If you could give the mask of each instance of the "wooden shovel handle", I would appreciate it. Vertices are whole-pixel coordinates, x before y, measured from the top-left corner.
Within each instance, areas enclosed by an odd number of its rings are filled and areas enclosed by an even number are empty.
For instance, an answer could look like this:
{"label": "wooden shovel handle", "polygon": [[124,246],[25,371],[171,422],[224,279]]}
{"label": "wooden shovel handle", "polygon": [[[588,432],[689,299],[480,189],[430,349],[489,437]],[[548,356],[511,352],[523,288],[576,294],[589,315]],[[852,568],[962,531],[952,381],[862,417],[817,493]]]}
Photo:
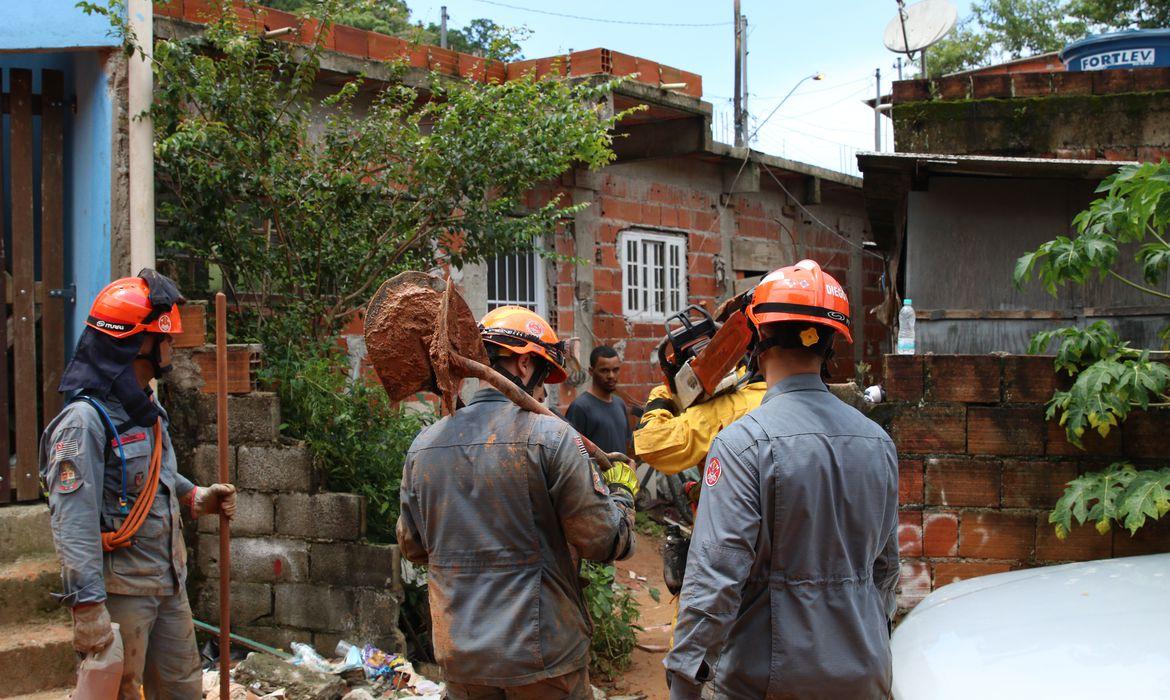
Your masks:
{"label": "wooden shovel handle", "polygon": [[[452,352],[451,363],[464,376],[477,378],[489,384],[522,409],[554,418],[563,421],[562,419],[510,380],[488,365],[472,360]],[[613,466],[606,453],[584,436],[580,436],[590,456],[606,471]]]}

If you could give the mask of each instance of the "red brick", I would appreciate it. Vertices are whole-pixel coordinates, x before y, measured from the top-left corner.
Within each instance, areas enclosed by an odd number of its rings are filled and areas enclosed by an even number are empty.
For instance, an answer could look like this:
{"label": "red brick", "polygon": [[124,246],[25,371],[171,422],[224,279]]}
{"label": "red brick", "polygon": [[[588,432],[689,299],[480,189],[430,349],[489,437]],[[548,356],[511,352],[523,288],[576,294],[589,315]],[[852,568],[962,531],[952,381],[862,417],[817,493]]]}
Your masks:
{"label": "red brick", "polygon": [[1097,559],[1109,558],[1113,552],[1113,539],[1111,533],[1099,534],[1092,523],[1080,526],[1075,526],[1066,539],[1062,540],[1057,537],[1053,525],[1049,523],[1047,512],[1038,516],[1035,560],[1039,562],[1087,561]]}
{"label": "red brick", "polygon": [[1154,522],[1147,521],[1146,525],[1131,536],[1128,530],[1115,526],[1113,530],[1113,556],[1120,557],[1170,552],[1170,514]]}
{"label": "red brick", "polygon": [[220,8],[218,3],[213,0],[184,0],[182,4],[184,18],[190,21],[201,23],[207,23],[220,15]]}
{"label": "red brick", "polygon": [[590,50],[570,52],[569,57],[569,72],[571,76],[580,76],[598,74],[603,73],[603,53],[604,49],[598,48]]}
{"label": "red brick", "polygon": [[962,458],[930,458],[925,461],[925,503],[931,505],[996,507],[1000,505],[1001,467],[999,461],[985,461]]}
{"label": "red brick", "polygon": [[971,82],[969,76],[948,76],[934,80],[934,89],[942,100],[965,100],[970,98],[971,90]]}
{"label": "red brick", "polygon": [[954,562],[938,562],[933,565],[933,586],[935,590],[949,584],[964,580],[993,574],[1006,572],[1011,570],[1011,565],[1006,563],[967,561],[958,561]]}
{"label": "red brick", "polygon": [[621,290],[622,286],[622,276],[621,271],[611,268],[606,268],[593,266],[593,280],[595,289],[601,291]]}
{"label": "red brick", "polygon": [[693,302],[695,297],[716,298],[719,294],[719,290],[716,285],[714,279],[707,277],[693,277],[688,280],[688,292]]}
{"label": "red brick", "polygon": [[957,513],[944,511],[942,512],[925,512],[923,519],[923,541],[924,555],[930,557],[943,557],[956,556],[958,552],[959,522]]}
{"label": "red brick", "polygon": [[1113,428],[1107,437],[1102,438],[1096,430],[1089,430],[1082,437],[1083,450],[1069,442],[1065,428],[1059,425],[1059,420],[1055,418],[1047,422],[1046,427],[1047,439],[1046,454],[1050,456],[1114,456],[1122,454],[1123,446],[1123,434],[1133,428],[1128,422],[1119,428]]}
{"label": "red brick", "polygon": [[601,312],[619,315],[623,314],[622,304],[623,300],[621,291],[615,292],[596,291],[594,298],[595,308]]}
{"label": "red brick", "polygon": [[1134,91],[1134,69],[1091,70],[1093,94],[1100,95],[1124,93]]}
{"label": "red brick", "polygon": [[1140,147],[1137,152],[1137,160],[1143,162],[1159,162],[1170,157],[1170,149],[1163,147]]}
{"label": "red brick", "polygon": [[990,355],[931,355],[926,358],[926,368],[929,379],[928,400],[973,403],[997,403],[1000,399],[1001,363],[999,357]]}
{"label": "red brick", "polygon": [[884,358],[884,387],[889,401],[917,402],[923,398],[924,376],[924,356],[918,355],[900,355],[886,354]]}
{"label": "red brick", "polygon": [[369,57],[374,60],[389,61],[398,60],[409,56],[409,45],[403,40],[398,38],[371,32],[368,37],[368,43]]}
{"label": "red brick", "polygon": [[931,574],[928,562],[910,560],[901,562],[898,587],[897,604],[900,609],[912,608],[931,592]]}
{"label": "red brick", "polygon": [[971,407],[967,413],[967,450],[969,454],[1014,455],[1043,455],[1045,430],[1042,408],[999,408]]}
{"label": "red brick", "polygon": [[918,454],[941,453],[960,453],[966,450],[966,407],[959,405],[934,404],[922,406],[911,405],[902,407],[892,420],[890,433],[896,444],[900,453]]}
{"label": "red brick", "polygon": [[605,218],[618,220],[630,223],[637,223],[641,221],[642,212],[641,205],[636,202],[602,195],[600,202],[600,215]]}
{"label": "red brick", "polygon": [[642,223],[657,226],[661,225],[661,211],[662,207],[660,205],[643,203],[641,206],[641,217],[638,222]]}
{"label": "red brick", "polygon": [[661,218],[660,225],[669,228],[680,228],[679,217],[679,211],[676,207],[667,205],[661,207],[660,212]]}
{"label": "red brick", "polygon": [[427,46],[428,62],[428,68],[433,71],[446,75],[456,75],[458,67],[458,54],[453,51],[433,46]]}
{"label": "red brick", "polygon": [[930,99],[930,82],[927,80],[901,80],[894,81],[892,89],[892,100],[894,104],[909,102],[925,101]]}
{"label": "red brick", "polygon": [[624,178],[608,175],[602,181],[602,192],[617,197],[622,198],[627,195],[627,183]]}
{"label": "red brick", "polygon": [[1012,94],[1012,87],[1011,76],[1006,74],[999,75],[972,75],[972,97],[976,99],[997,98],[1010,98]]}
{"label": "red brick", "polygon": [[1003,368],[1004,380],[1004,403],[1048,403],[1057,388],[1057,379],[1052,356],[1006,356],[1004,360]]}
{"label": "red brick", "polygon": [[183,8],[184,4],[183,0],[162,0],[154,3],[154,15],[167,16],[180,18],[183,17]]}
{"label": "red brick", "polygon": [[1092,94],[1092,76],[1090,72],[1059,72],[1052,74],[1053,93],[1060,95],[1087,95]]}
{"label": "red brick", "polygon": [[959,543],[959,556],[972,558],[1024,560],[1032,556],[1036,538],[1036,529],[1035,516],[1029,513],[1024,514],[1001,512],[969,512],[962,512]]}
{"label": "red brick", "polygon": [[909,459],[899,458],[899,501],[900,505],[913,504],[922,504],[924,500],[924,470],[923,459]]}
{"label": "red brick", "polygon": [[1107,148],[1103,150],[1102,156],[1105,160],[1116,161],[1125,161],[1125,162],[1137,160],[1138,149],[1135,147],[1124,147],[1122,148]]}
{"label": "red brick", "polygon": [[595,334],[601,337],[625,337],[627,333],[625,320],[620,315],[616,316],[597,315],[594,319],[593,325]]}
{"label": "red brick", "polygon": [[369,49],[368,38],[369,32],[349,26],[337,24],[333,28],[334,48],[339,52],[364,58],[369,57]]}
{"label": "red brick", "polygon": [[1170,68],[1162,67],[1135,70],[1133,75],[1134,83],[1134,90],[1138,92],[1144,92],[1163,91],[1170,90]]}
{"label": "red brick", "polygon": [[899,543],[899,554],[903,557],[920,557],[923,553],[923,544],[922,529],[923,514],[919,511],[908,511],[899,513],[898,539]]}
{"label": "red brick", "polygon": [[1078,475],[1076,463],[1067,462],[1025,461],[1005,460],[1003,467],[1003,495],[1002,506],[1008,508],[1051,508],[1063,493],[1066,483]]}
{"label": "red brick", "polygon": [[718,232],[717,222],[718,218],[714,211],[692,211],[693,227],[696,230],[706,232]]}
{"label": "red brick", "polygon": [[688,237],[688,248],[691,253],[699,253],[711,255],[719,254],[721,250],[722,241],[721,237],[715,234],[711,234],[691,233]]}
{"label": "red brick", "polygon": [[1156,408],[1145,411],[1136,411],[1131,413],[1123,425],[1123,438],[1126,456],[1141,458],[1164,458],[1170,454],[1170,410],[1163,408]]}
{"label": "red brick", "polygon": [[1012,80],[1013,96],[1018,97],[1028,97],[1047,96],[1052,90],[1052,77],[1050,73],[1019,73],[1011,76]]}

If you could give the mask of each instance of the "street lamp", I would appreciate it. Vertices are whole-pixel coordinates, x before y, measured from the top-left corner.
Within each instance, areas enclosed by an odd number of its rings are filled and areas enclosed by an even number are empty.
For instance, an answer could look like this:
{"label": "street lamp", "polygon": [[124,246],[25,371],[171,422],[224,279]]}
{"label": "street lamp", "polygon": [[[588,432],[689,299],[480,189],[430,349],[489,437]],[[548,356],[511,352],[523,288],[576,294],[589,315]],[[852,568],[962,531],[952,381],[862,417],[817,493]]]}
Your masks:
{"label": "street lamp", "polygon": [[750,148],[752,141],[758,133],[761,128],[771,119],[780,108],[796,91],[804,82],[809,80],[820,81],[824,79],[824,75],[817,71],[816,73],[806,76],[799,80],[776,106],[771,111],[763,121],[759,123],[746,140],[746,145]]}

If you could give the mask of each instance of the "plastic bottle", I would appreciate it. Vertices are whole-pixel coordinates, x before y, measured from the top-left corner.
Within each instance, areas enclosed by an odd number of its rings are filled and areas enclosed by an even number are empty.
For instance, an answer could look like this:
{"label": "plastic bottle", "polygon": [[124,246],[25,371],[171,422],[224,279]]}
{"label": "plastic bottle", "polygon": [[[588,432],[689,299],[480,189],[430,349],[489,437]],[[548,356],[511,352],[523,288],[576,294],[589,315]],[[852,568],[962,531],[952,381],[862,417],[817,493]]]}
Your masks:
{"label": "plastic bottle", "polygon": [[104,700],[117,697],[122,675],[124,652],[118,624],[113,622],[114,639],[106,648],[95,654],[86,655],[79,665],[77,686],[71,697],[77,700]]}
{"label": "plastic bottle", "polygon": [[899,314],[896,354],[903,355],[912,355],[916,353],[915,334],[915,312],[911,304],[911,299],[905,298]]}

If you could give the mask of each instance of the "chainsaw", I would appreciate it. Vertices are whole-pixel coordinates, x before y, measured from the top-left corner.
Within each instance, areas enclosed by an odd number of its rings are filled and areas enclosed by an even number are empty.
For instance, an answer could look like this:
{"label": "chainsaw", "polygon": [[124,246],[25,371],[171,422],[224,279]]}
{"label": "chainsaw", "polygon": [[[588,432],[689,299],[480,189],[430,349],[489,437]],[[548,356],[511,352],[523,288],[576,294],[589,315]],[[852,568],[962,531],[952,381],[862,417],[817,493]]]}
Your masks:
{"label": "chainsaw", "polygon": [[730,299],[721,306],[715,318],[700,306],[691,305],[665,322],[666,336],[658,348],[659,363],[666,375],[677,405],[682,410],[729,390],[737,384],[738,378],[735,368],[750,346],[754,333],[744,311],[751,294],[742,294]]}

